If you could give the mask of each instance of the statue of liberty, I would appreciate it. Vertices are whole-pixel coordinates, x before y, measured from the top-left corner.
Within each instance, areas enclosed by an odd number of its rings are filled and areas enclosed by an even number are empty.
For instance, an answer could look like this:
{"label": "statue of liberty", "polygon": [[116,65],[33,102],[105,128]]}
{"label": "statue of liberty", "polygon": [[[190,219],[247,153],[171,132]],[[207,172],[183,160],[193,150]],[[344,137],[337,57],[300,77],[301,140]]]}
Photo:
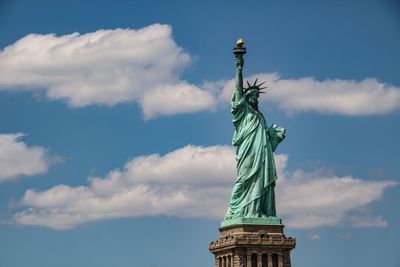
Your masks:
{"label": "statue of liberty", "polygon": [[243,86],[243,78],[242,74],[244,63],[243,56],[246,52],[243,40],[239,39],[234,50],[236,57],[236,89],[231,100],[231,111],[233,115],[233,124],[235,128],[232,143],[236,148],[237,176],[231,197],[229,207],[221,226],[227,226],[232,224],[243,223],[281,224],[281,220],[276,218],[275,197],[274,189],[277,176],[273,153],[278,145],[285,137],[285,129],[274,124],[269,128],[263,115],[258,108],[258,99],[262,89],[262,83],[257,85],[257,80],[251,85],[248,81],[246,89]]}

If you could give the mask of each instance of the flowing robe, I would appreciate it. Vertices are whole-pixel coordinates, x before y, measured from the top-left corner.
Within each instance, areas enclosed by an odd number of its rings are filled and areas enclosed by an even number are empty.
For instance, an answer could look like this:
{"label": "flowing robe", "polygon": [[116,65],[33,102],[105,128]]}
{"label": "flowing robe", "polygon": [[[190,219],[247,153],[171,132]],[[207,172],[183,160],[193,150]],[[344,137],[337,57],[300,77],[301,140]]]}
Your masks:
{"label": "flowing robe", "polygon": [[235,131],[232,142],[237,148],[236,154],[237,168],[237,178],[233,189],[228,211],[225,216],[225,220],[248,217],[276,217],[274,186],[277,176],[273,153],[277,145],[284,138],[285,130],[275,124],[269,129],[262,113],[252,108],[250,104],[247,102],[244,94],[240,96],[234,94],[231,101],[234,127]]}

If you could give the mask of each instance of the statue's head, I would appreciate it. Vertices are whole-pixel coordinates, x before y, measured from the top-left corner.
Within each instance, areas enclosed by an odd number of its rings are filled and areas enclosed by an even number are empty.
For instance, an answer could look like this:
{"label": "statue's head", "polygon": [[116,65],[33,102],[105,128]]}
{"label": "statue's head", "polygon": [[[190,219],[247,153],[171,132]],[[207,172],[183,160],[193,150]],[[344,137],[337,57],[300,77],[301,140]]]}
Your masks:
{"label": "statue's head", "polygon": [[258,110],[258,103],[259,93],[257,89],[251,89],[251,91],[246,92],[246,100],[254,109]]}
{"label": "statue's head", "polygon": [[260,87],[265,83],[263,82],[257,85],[257,82],[258,78],[257,78],[252,86],[247,80],[247,82],[248,87],[244,89],[246,100],[255,110],[258,110],[258,103],[259,93],[265,93],[260,90],[267,88],[265,87]]}

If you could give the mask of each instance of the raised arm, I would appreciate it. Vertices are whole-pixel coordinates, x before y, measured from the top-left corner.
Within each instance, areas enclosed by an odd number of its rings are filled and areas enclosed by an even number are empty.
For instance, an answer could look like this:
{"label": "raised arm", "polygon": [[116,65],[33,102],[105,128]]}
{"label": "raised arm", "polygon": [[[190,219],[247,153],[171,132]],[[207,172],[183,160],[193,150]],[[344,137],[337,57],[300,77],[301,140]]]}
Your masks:
{"label": "raised arm", "polygon": [[242,72],[244,64],[243,55],[237,55],[236,58],[236,76],[235,80],[236,86],[235,95],[234,93],[235,100],[237,100],[241,98],[243,94],[243,77]]}

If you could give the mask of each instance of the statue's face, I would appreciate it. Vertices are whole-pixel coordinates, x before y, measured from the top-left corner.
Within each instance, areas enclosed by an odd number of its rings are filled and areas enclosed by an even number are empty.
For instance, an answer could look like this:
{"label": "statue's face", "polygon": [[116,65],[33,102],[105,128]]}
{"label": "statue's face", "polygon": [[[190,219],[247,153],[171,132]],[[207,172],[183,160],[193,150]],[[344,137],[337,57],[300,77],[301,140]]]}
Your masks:
{"label": "statue's face", "polygon": [[253,108],[258,109],[258,94],[256,93],[253,93],[249,94],[247,98],[248,102]]}

